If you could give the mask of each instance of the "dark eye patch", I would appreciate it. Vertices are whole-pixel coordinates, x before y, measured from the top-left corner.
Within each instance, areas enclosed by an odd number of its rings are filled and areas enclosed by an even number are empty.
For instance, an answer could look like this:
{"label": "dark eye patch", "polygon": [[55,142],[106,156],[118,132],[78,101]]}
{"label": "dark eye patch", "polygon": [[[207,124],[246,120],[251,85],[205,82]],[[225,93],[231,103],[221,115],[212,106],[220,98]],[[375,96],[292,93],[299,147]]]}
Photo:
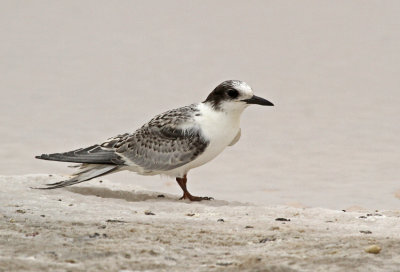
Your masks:
{"label": "dark eye patch", "polygon": [[237,98],[239,94],[237,90],[231,89],[230,91],[229,89],[227,93],[229,97],[233,98]]}

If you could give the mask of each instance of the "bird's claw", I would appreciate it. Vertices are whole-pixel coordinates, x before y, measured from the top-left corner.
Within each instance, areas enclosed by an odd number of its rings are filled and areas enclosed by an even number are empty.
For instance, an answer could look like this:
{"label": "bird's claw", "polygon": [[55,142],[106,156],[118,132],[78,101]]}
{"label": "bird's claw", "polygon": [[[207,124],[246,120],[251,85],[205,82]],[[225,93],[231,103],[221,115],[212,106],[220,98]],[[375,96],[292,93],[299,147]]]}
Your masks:
{"label": "bird's claw", "polygon": [[214,200],[214,198],[212,197],[201,197],[189,195],[184,194],[179,200],[189,199],[191,201],[195,201],[210,200]]}

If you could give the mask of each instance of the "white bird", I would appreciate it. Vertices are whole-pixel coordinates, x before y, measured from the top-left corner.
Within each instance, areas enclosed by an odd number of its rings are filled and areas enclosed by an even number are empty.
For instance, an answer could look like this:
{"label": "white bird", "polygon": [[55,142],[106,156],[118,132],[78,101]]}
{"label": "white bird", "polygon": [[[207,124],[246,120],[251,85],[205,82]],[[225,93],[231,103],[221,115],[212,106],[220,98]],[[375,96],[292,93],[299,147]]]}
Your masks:
{"label": "white bird", "polygon": [[74,173],[70,179],[48,185],[44,189],[55,189],[79,183],[108,174],[124,170],[132,171],[142,175],[165,175],[174,177],[183,191],[182,199],[188,199],[192,201],[210,200],[210,197],[199,197],[191,195],[186,187],[188,171],[212,160],[228,146],[234,145],[239,139],[241,134],[240,123],[241,114],[248,105],[253,104],[268,106],[274,106],[268,100],[255,96],[251,87],[243,81],[229,80],[223,82],[214,89],[203,102],[171,110],[156,116],[147,123],[133,133],[125,133],[109,139],[101,144],[96,144],[89,147],[63,153],[43,154],[35,158],[47,160],[81,163],[78,171]]}

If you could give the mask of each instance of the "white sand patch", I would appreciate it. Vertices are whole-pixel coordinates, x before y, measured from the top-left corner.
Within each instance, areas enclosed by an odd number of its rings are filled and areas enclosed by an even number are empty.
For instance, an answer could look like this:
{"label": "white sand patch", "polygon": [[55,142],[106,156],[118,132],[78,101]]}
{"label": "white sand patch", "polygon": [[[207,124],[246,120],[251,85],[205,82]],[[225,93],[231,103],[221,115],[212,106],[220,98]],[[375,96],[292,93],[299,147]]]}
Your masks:
{"label": "white sand patch", "polygon": [[[232,202],[217,200],[194,203],[178,200],[179,196],[152,192],[133,186],[122,186],[105,180],[100,184],[99,180],[68,188],[55,190],[34,190],[29,187],[57,181],[62,177],[45,175],[28,175],[24,176],[0,176],[0,271],[220,271],[396,271],[400,266],[400,211],[358,211],[347,212],[315,208],[306,209],[282,206],[259,206],[248,203]],[[377,254],[366,253],[365,248],[375,244],[383,249]]]}

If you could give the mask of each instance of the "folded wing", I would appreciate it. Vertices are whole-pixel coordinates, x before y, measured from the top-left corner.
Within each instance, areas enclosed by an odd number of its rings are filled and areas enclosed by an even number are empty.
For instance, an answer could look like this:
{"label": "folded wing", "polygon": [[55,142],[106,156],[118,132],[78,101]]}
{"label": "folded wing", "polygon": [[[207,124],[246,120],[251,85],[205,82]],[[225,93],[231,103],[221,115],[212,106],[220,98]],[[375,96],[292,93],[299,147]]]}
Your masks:
{"label": "folded wing", "polygon": [[112,149],[104,148],[99,145],[92,145],[92,146],[71,151],[67,152],[59,153],[47,154],[43,154],[39,156],[36,156],[36,158],[46,160],[60,161],[67,162],[81,163],[96,164],[103,164],[122,165],[125,163],[120,156]]}

